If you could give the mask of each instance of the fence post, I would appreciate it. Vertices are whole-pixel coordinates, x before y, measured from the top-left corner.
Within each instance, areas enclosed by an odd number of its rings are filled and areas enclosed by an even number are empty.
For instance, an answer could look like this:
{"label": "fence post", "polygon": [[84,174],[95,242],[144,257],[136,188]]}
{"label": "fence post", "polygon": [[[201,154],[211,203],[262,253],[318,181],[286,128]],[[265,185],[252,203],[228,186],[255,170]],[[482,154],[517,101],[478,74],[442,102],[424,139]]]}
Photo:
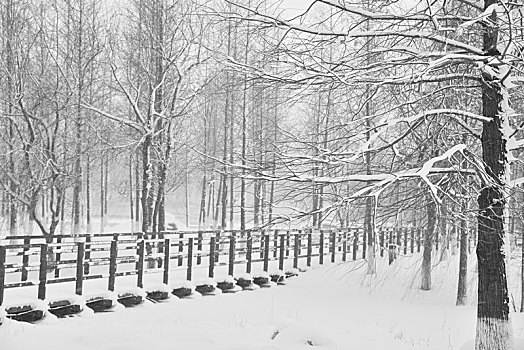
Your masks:
{"label": "fence post", "polygon": [[302,230],[298,230],[299,240],[298,253],[299,257],[302,253],[302,240],[303,232]]}
{"label": "fence post", "polygon": [[78,244],[77,242],[77,259],[76,274],[76,278],[75,293],[78,295],[82,295],[83,287],[84,267],[84,263],[85,245],[83,242],[79,242]]}
{"label": "fence post", "polygon": [[322,230],[320,230],[319,245],[319,264],[323,265],[324,253],[324,231]]}
{"label": "fence post", "polygon": [[137,287],[142,288],[143,288],[144,263],[145,249],[145,241],[143,238],[138,244],[138,254],[137,275]]}
{"label": "fence post", "polygon": [[247,259],[246,268],[246,273],[251,273],[252,265],[252,233],[253,232],[249,231],[247,233],[247,244],[246,261]]}
{"label": "fence post", "polygon": [[84,254],[85,258],[84,263],[84,274],[87,275],[90,273],[90,267],[89,263],[91,258],[91,234],[88,234],[86,237],[86,241]]}
{"label": "fence post", "polygon": [[194,237],[193,239],[192,237],[188,239],[188,251],[187,272],[186,279],[190,281],[192,278],[193,255],[193,253]]}
{"label": "fence post", "polygon": [[[159,243],[158,241],[157,251],[159,258],[157,259],[158,261],[157,266],[158,268],[162,268],[163,266],[163,257],[160,257],[163,252],[164,254],[164,241],[160,241]],[[162,231],[158,233],[158,239],[160,240],[164,240],[164,232]]]}
{"label": "fence post", "polygon": [[170,260],[170,256],[171,240],[168,238],[164,240],[164,264],[163,281],[164,285],[169,283],[169,278]]}
{"label": "fence post", "polygon": [[22,267],[21,280],[23,281],[27,281],[28,277],[28,272],[27,270],[29,262],[30,241],[30,237],[26,237],[25,239],[24,237],[24,244],[22,260]]}
{"label": "fence post", "polygon": [[215,255],[215,262],[218,263],[220,258],[220,249],[221,233],[219,230],[215,235],[216,238],[215,243],[215,251],[214,249]]}
{"label": "fence post", "polygon": [[[139,248],[139,242],[145,238],[144,233],[142,232],[137,232],[136,237],[136,245],[137,243],[136,255],[138,256],[140,255]],[[118,234],[115,233],[113,237],[114,240],[118,241]],[[138,270],[139,268],[138,263],[139,265],[138,260],[135,264],[135,270]]]}
{"label": "fence post", "polygon": [[202,261],[202,256],[203,242],[202,244],[203,239],[203,235],[201,231],[198,231],[198,236],[197,249],[199,253],[197,256],[197,265],[200,265]]}
{"label": "fence post", "polygon": [[284,259],[286,240],[286,235],[281,235],[280,238],[280,247],[279,266],[279,270],[283,270],[284,268]]}
{"label": "fence post", "polygon": [[178,251],[179,255],[178,260],[178,266],[182,266],[183,264],[183,238],[184,234],[181,232],[179,233],[178,242]]}
{"label": "fence post", "polygon": [[344,232],[343,235],[343,241],[342,250],[343,248],[342,260],[344,263],[347,259],[347,239],[348,237],[347,232]]}
{"label": "fence post", "polygon": [[298,268],[298,261],[300,253],[300,233],[295,233],[294,236],[294,255],[293,268]]}
{"label": "fence post", "polygon": [[307,265],[308,267],[311,266],[312,252],[312,234],[310,230],[307,236]]}
{"label": "fence post", "polygon": [[47,244],[41,244],[40,255],[40,259],[39,280],[38,295],[38,299],[43,300],[45,300],[46,294],[47,271],[47,251],[48,247]]}
{"label": "fence post", "polygon": [[335,263],[336,259],[336,231],[335,231],[331,233],[331,262],[334,263]]}
{"label": "fence post", "polygon": [[210,237],[210,245],[209,262],[209,266],[208,277],[213,278],[214,276],[215,255],[215,253],[216,241],[215,243],[216,238],[214,237]]}
{"label": "fence post", "polygon": [[290,249],[291,243],[290,239],[291,235],[290,231],[288,230],[286,233],[286,258],[290,256]]}
{"label": "fence post", "polygon": [[264,234],[263,239],[264,237],[264,251],[263,270],[266,272],[268,272],[269,258],[269,244],[270,238],[269,234]]}
{"label": "fence post", "polygon": [[114,291],[115,289],[115,282],[117,266],[117,259],[118,253],[117,246],[118,240],[117,242],[118,236],[117,238],[116,234],[111,242],[110,253],[109,275],[108,286],[108,290],[110,291]]}
{"label": "fence post", "polygon": [[[59,245],[57,245],[56,248],[58,252],[55,255],[55,264],[56,268],[54,270],[54,276],[55,278],[59,278],[60,276],[60,272],[59,263],[61,259],[61,255],[60,251],[62,247]],[[61,237],[57,237],[56,239],[56,243],[59,244],[62,242],[62,238]],[[52,243],[52,239],[51,237],[51,241]]]}
{"label": "fence post", "polygon": [[358,229],[354,231],[353,248],[353,260],[355,260],[357,259],[358,245],[359,234]]}
{"label": "fence post", "polygon": [[5,269],[6,253],[6,249],[4,246],[0,246],[0,305],[4,304],[3,303],[4,298],[5,274]]}
{"label": "fence post", "polygon": [[234,272],[235,254],[236,237],[234,235],[232,232],[229,238],[230,242],[229,243],[229,262],[228,275],[233,276]]}
{"label": "fence post", "polygon": [[274,246],[273,253],[273,257],[276,258],[277,258],[278,254],[278,248],[277,250],[278,244],[279,230],[275,229],[274,233],[273,242],[273,248]]}

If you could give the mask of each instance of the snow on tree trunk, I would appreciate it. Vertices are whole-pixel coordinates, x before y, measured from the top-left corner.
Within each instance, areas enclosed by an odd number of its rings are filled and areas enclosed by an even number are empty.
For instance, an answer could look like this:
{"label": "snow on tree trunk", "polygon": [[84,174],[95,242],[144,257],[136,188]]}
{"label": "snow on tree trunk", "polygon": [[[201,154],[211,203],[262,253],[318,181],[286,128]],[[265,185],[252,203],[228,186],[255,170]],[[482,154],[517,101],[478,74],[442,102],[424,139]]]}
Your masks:
{"label": "snow on tree trunk", "polygon": [[427,212],[428,220],[427,229],[424,238],[422,267],[421,268],[421,278],[422,276],[421,289],[424,290],[431,290],[431,269],[433,241],[434,236],[435,232],[436,222],[436,214],[437,208],[433,199],[428,193],[427,200]]}
{"label": "snow on tree trunk", "polygon": [[369,196],[366,200],[365,228],[364,234],[367,235],[367,245],[368,243],[367,252],[368,267],[367,274],[371,275],[376,273],[375,244],[375,225],[374,221],[375,217],[375,198]]}
{"label": "snow on tree trunk", "polygon": [[443,197],[441,205],[441,214],[440,227],[441,231],[442,243],[440,259],[441,262],[448,260],[450,239],[447,226],[448,214],[447,202],[446,197]]}
{"label": "snow on tree trunk", "polygon": [[[507,179],[507,134],[509,130],[507,116],[508,108],[508,95],[502,79],[507,79],[508,68],[507,64],[501,64],[501,54],[497,48],[498,34],[496,6],[489,18],[495,24],[485,30],[483,37],[483,48],[487,55],[486,64],[483,68],[482,77],[482,101],[483,115],[492,119],[488,122],[484,122],[481,140],[482,146],[482,154],[486,172],[489,177],[489,182],[485,183],[478,197],[478,243],[477,247],[478,269],[478,306],[477,311],[476,350],[503,350],[512,349],[511,325],[509,319],[509,302],[505,263],[504,242],[505,235],[504,222],[504,214],[506,203],[504,195],[504,189]],[[498,4],[497,0],[487,0],[484,5],[486,10],[491,6]]]}
{"label": "snow on tree trunk", "polygon": [[457,298],[456,305],[458,306],[467,304],[467,271],[468,249],[468,231],[466,225],[466,220],[461,220],[460,227],[460,242],[459,269],[459,273],[457,293]]}
{"label": "snow on tree trunk", "polygon": [[152,167],[150,154],[151,142],[151,136],[149,133],[145,138],[142,147],[142,164],[143,168],[142,177],[142,219],[142,232],[149,232],[151,227],[151,221],[152,209],[150,205],[151,200],[152,178]]}

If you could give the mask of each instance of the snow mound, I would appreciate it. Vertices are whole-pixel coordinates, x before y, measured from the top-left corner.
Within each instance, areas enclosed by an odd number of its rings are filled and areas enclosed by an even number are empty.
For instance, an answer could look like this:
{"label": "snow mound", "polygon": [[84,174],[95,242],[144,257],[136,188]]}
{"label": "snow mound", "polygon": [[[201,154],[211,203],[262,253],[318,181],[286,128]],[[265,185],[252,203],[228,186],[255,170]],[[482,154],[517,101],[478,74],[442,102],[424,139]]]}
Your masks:
{"label": "snow mound", "polygon": [[233,276],[229,275],[228,276],[216,277],[215,280],[218,283],[230,283],[235,284],[236,282]]}
{"label": "snow mound", "polygon": [[286,269],[285,274],[287,276],[298,276],[300,272],[300,270],[296,268],[289,268],[291,269]]}
{"label": "snow mound", "polygon": [[116,292],[110,291],[101,291],[99,292],[95,292],[88,294],[87,293],[84,297],[86,302],[90,302],[99,299],[105,299],[113,301],[116,303],[118,299],[118,295]]}
{"label": "snow mound", "polygon": [[14,320],[19,321],[34,323],[39,323],[43,322],[46,323],[56,321],[56,317],[48,311],[49,307],[47,302],[43,300],[29,300],[25,301],[20,301],[16,303],[6,305],[5,308],[7,315]]}
{"label": "snow mound", "polygon": [[264,271],[260,271],[260,272],[253,273],[253,278],[267,278],[269,279],[270,277],[269,273]]}
{"label": "snow mound", "polygon": [[193,283],[197,286],[205,285],[212,286],[216,286],[217,283],[216,282],[213,278],[205,278],[197,280]]}
{"label": "snow mound", "polygon": [[119,298],[123,296],[130,295],[139,296],[143,298],[145,298],[147,295],[145,289],[137,287],[133,287],[131,288],[123,289],[118,291],[118,296]]}
{"label": "snow mound", "polygon": [[58,296],[55,296],[46,300],[47,301],[49,306],[52,307],[54,303],[55,304],[62,301],[66,301],[70,304],[80,305],[82,307],[86,306],[85,305],[85,301],[84,297],[77,295],[62,295]]}
{"label": "snow mound", "polygon": [[244,290],[251,291],[259,290],[261,287],[256,284],[252,283],[252,284],[244,288]]}
{"label": "snow mound", "polygon": [[[84,296],[86,304],[93,303],[99,303],[103,301],[103,300],[107,300],[111,301],[111,305],[109,308],[103,307],[103,311],[113,311],[111,312],[122,310],[125,308],[122,304],[118,303],[118,294],[113,291],[101,291],[97,292],[93,292]],[[85,309],[92,309],[89,307]]]}
{"label": "snow mound", "polygon": [[157,284],[148,286],[144,288],[146,294],[157,292],[163,292],[170,293],[172,289],[171,289],[169,285],[162,283],[161,284]]}
{"label": "snow mound", "polygon": [[241,273],[243,274],[238,274],[236,277],[237,280],[241,279],[248,280],[252,280],[253,278],[253,276],[251,274],[247,273]]}
{"label": "snow mound", "polygon": [[183,288],[190,289],[193,291],[194,291],[196,286],[195,285],[193,282],[186,280],[176,280],[172,282],[171,281],[170,285],[172,289],[178,289]]}
{"label": "snow mound", "polygon": [[46,301],[40,300],[28,300],[26,301],[20,301],[16,303],[6,305],[5,308],[6,310],[18,308],[22,308],[26,306],[27,306],[34,310],[41,310],[45,313],[48,309],[48,304]]}

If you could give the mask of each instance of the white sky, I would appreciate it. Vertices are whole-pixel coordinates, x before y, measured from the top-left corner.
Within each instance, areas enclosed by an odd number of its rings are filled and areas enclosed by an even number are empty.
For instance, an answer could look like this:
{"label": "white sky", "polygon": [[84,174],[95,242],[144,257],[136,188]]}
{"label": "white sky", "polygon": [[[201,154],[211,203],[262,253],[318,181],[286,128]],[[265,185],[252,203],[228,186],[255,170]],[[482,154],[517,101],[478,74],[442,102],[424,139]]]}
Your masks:
{"label": "white sky", "polygon": [[298,14],[301,10],[302,12],[314,1],[312,0],[281,0],[283,5],[279,6],[283,9],[289,10],[285,12],[284,15],[287,16]]}

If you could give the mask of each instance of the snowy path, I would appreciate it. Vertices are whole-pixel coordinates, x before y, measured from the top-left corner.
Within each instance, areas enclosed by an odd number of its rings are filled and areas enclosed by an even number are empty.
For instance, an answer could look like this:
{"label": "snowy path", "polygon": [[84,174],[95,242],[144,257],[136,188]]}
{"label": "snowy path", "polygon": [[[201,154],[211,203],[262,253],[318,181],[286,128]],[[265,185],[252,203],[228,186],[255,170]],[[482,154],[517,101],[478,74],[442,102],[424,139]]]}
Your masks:
{"label": "snowy path", "polygon": [[[209,349],[262,350],[329,349],[384,349],[393,350],[416,349],[458,349],[474,335],[475,311],[474,306],[460,307],[435,303],[432,296],[440,297],[439,292],[430,292],[421,300],[402,301],[395,297],[377,293],[371,296],[356,278],[338,278],[340,270],[348,267],[320,267],[289,281],[287,285],[256,291],[187,300],[178,300],[165,304],[147,304],[136,308],[78,318],[61,319],[34,325],[10,322],[0,327],[0,349],[5,350],[30,349],[77,350]],[[513,319],[516,336],[524,336],[524,319],[518,315]]]}

